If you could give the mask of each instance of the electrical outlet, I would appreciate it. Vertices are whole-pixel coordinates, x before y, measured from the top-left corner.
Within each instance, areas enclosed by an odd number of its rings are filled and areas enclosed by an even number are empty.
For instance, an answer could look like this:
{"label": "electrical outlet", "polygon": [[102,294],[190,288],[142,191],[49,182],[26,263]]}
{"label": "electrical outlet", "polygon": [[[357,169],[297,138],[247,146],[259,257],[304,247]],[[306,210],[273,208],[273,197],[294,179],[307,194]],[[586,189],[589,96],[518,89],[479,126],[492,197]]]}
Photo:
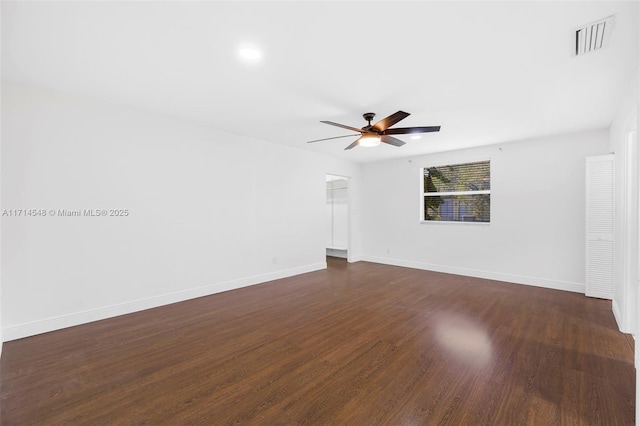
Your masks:
{"label": "electrical outlet", "polygon": [[277,257],[274,256],[272,259],[272,264],[275,265],[276,265],[278,260]]}

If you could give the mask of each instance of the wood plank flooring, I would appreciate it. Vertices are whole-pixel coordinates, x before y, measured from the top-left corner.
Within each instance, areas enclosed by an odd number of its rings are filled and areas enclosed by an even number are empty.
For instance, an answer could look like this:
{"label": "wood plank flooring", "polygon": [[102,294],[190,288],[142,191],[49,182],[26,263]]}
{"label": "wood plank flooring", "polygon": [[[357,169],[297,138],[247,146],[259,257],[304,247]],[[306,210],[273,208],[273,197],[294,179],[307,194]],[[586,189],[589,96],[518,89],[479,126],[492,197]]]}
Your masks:
{"label": "wood plank flooring", "polygon": [[2,355],[0,381],[1,425],[253,424],[420,425],[634,425],[635,385],[632,349],[626,335],[618,333],[609,301],[587,298],[579,294],[363,262],[348,264],[342,259],[328,258],[329,269],[5,343]]}

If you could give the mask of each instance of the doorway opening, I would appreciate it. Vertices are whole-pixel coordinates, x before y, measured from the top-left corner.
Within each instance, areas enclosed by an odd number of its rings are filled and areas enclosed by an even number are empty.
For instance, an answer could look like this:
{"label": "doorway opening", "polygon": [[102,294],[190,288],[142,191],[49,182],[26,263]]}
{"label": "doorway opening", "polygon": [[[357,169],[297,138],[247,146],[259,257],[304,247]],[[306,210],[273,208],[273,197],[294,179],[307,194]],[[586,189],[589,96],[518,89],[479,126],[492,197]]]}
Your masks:
{"label": "doorway opening", "polygon": [[326,256],[348,259],[349,245],[349,178],[344,176],[326,174]]}

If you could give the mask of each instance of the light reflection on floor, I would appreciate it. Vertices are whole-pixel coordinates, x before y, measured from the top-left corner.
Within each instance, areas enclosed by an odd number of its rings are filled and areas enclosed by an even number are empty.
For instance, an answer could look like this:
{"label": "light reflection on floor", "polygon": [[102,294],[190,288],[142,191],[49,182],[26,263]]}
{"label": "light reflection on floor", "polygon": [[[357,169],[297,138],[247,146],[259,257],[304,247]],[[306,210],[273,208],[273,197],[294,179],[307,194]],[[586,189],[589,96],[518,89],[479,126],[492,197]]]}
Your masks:
{"label": "light reflection on floor", "polygon": [[486,330],[472,320],[463,316],[454,314],[444,314],[437,319],[436,324],[436,339],[440,345],[458,360],[472,367],[480,368],[488,365],[492,357],[492,345]]}

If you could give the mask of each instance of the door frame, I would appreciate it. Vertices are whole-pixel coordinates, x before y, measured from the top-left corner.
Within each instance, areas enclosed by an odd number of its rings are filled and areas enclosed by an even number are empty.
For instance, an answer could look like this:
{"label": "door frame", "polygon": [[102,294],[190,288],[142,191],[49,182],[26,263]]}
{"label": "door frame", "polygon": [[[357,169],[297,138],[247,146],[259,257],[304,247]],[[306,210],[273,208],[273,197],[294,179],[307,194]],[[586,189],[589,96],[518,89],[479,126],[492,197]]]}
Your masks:
{"label": "door frame", "polygon": [[[338,173],[325,172],[325,188],[327,179],[326,181],[327,176],[330,176],[346,180],[347,198],[347,260],[350,264],[352,261],[352,218],[351,220],[352,212],[352,200],[351,181],[351,177]],[[327,200],[325,194],[325,206]],[[326,195],[326,189],[325,192]]]}

